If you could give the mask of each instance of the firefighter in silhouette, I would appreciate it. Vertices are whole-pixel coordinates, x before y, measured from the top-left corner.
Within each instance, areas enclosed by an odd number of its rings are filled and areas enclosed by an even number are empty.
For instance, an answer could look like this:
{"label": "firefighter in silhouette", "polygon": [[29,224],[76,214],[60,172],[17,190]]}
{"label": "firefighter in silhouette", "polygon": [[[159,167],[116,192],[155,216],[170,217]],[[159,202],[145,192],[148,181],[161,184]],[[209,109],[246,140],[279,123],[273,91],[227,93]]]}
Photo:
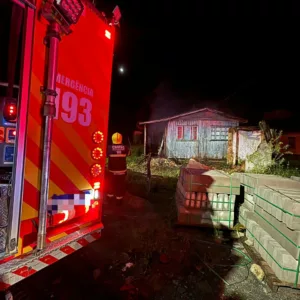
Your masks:
{"label": "firefighter in silhouette", "polygon": [[107,195],[109,199],[115,197],[120,204],[123,198],[126,191],[125,181],[126,177],[127,171],[126,157],[130,155],[130,149],[126,146],[122,144],[122,135],[117,132],[112,135],[112,144],[108,146],[107,154],[108,158],[108,186]]}

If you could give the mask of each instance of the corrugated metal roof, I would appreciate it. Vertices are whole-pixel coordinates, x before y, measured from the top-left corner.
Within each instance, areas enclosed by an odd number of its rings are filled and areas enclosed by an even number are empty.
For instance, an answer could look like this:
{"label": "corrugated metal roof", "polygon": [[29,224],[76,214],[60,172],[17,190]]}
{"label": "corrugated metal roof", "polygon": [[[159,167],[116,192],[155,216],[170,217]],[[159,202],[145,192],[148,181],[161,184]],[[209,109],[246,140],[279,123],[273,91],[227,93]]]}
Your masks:
{"label": "corrugated metal roof", "polygon": [[207,111],[220,115],[226,118],[238,121],[241,123],[247,123],[248,121],[248,120],[236,117],[225,113],[220,111],[208,108],[204,108],[189,112],[188,112],[165,118],[154,120],[139,122],[140,125],[151,124],[162,122],[164,122],[179,118],[195,114],[195,113]]}

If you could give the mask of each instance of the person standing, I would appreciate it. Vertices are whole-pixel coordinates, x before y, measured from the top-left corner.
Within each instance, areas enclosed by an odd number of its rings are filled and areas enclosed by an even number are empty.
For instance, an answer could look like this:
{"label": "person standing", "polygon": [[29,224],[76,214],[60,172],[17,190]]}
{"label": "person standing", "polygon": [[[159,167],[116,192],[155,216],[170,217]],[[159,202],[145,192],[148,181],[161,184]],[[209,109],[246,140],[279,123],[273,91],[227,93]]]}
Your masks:
{"label": "person standing", "polygon": [[112,144],[108,145],[107,153],[108,161],[108,182],[107,197],[111,198],[115,197],[118,202],[121,203],[123,199],[124,195],[126,191],[126,181],[125,183],[127,172],[127,165],[126,158],[131,155],[130,150],[128,147],[122,144],[122,135],[117,132],[112,135]]}

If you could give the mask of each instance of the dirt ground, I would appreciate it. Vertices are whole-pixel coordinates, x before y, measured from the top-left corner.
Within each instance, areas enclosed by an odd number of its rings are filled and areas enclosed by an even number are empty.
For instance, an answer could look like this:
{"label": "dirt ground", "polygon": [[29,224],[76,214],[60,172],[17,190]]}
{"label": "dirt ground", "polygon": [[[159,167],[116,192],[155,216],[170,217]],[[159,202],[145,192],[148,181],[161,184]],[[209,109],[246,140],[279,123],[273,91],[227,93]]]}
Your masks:
{"label": "dirt ground", "polygon": [[100,240],[77,252],[43,271],[16,285],[13,291],[14,299],[69,299],[73,300],[86,299],[194,299],[262,299],[285,300],[300,297],[287,290],[271,293],[266,285],[258,281],[249,271],[251,264],[241,243],[237,240],[233,240],[229,238],[228,232],[219,232],[195,228],[185,228],[172,226],[168,215],[159,213],[150,203],[143,199],[128,195],[121,207],[114,203],[104,204],[104,216],[103,221],[105,228]]}

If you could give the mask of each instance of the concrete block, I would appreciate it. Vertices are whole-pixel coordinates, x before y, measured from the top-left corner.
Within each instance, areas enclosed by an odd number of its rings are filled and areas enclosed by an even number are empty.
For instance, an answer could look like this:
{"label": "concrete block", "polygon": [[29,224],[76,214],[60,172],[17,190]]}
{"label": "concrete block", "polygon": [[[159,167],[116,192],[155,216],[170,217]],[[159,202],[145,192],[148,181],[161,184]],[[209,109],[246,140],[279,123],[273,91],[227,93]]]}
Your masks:
{"label": "concrete block", "polygon": [[[253,217],[254,213],[254,212],[251,211],[244,206],[244,205],[245,204],[241,205],[239,213],[239,217],[242,217],[240,218],[239,218],[239,222],[246,227],[247,227],[247,222],[249,218],[249,217]],[[240,220],[241,218],[241,222]]]}
{"label": "concrete block", "polygon": [[[283,270],[286,269],[297,270],[298,262],[298,261],[293,258],[288,252],[277,243],[276,243],[273,254],[275,259],[275,261],[273,261],[273,265],[276,270],[275,274],[277,273],[278,278],[282,280],[282,281],[286,281],[292,283],[294,283],[296,278],[296,272],[292,272],[287,270]],[[300,280],[297,281],[300,282]],[[280,266],[277,265],[279,264]]]}
{"label": "concrete block", "polygon": [[254,243],[253,231],[255,230],[255,227],[259,226],[252,218],[248,218],[247,224],[247,228],[246,235],[248,239]]}
{"label": "concrete block", "polygon": [[244,199],[253,204],[255,204],[254,200],[254,196],[246,192],[244,194]]}
{"label": "concrete block", "polygon": [[178,180],[177,186],[178,200],[182,206],[183,205],[188,208],[204,209],[219,210],[229,210],[234,211],[234,208],[236,199],[236,195],[220,194],[213,193],[191,192],[186,192],[181,184]]}
{"label": "concrete block", "polygon": [[223,227],[232,228],[234,224],[234,212],[224,211],[216,211],[212,212],[208,210],[200,210],[190,209],[178,204],[177,203],[178,219],[178,223],[181,224],[199,226],[212,226],[217,227],[221,226]]}
{"label": "concrete block", "polygon": [[187,168],[182,168],[180,172],[179,180],[183,187],[186,192],[203,192],[240,195],[240,180],[225,173],[220,171],[214,170],[206,170]]}
{"label": "concrete block", "polygon": [[243,177],[243,182],[242,182],[245,186],[245,192],[246,192],[252,195],[254,194],[256,188],[257,188],[264,185],[271,186],[278,188],[291,189],[300,189],[300,182],[291,179],[278,176],[274,175],[256,174],[249,173],[245,173]]}
{"label": "concrete block", "polygon": [[231,174],[234,178],[238,178],[240,181],[241,184],[243,182],[244,174],[245,173],[241,173],[235,172]]}
{"label": "concrete block", "polygon": [[248,198],[245,197],[244,200],[243,205],[248,209],[252,211],[254,211],[254,201],[249,201]]}
{"label": "concrete block", "polygon": [[[254,247],[261,255],[266,261],[280,280],[293,284],[296,280],[296,273],[298,265],[298,261],[291,256],[286,250],[265,231],[253,220],[249,219],[249,225],[251,222],[251,226],[247,229],[248,231],[252,230],[252,233],[254,237],[254,241],[256,240],[256,243],[254,242]],[[300,284],[300,275],[298,279],[298,284]]]}
{"label": "concrete block", "polygon": [[287,225],[290,229],[295,230],[300,230],[300,191],[295,190],[279,189],[277,190],[273,187],[265,186],[261,186],[256,189],[255,195],[255,202],[262,208],[270,214]]}
{"label": "concrete block", "polygon": [[291,230],[282,222],[281,222],[257,205],[255,205],[255,213],[257,217],[256,219],[258,224],[260,225],[263,230],[264,230],[282,246],[286,250],[296,259],[298,260],[300,253],[300,231]]}
{"label": "concrete block", "polygon": [[260,246],[259,242],[260,240],[259,238],[261,230],[260,226],[254,226],[253,229],[252,233],[254,236],[255,237],[254,242],[254,246],[256,250],[260,253],[261,252],[260,250]]}
{"label": "concrete block", "polygon": [[241,225],[242,225],[246,227],[246,222],[239,214],[238,221]]}
{"label": "concrete block", "polygon": [[255,187],[256,182],[257,184],[257,179],[258,179],[264,176],[265,178],[272,177],[278,177],[274,175],[255,174],[253,173],[233,173],[232,176],[240,179],[240,183],[244,186],[244,190],[246,194],[247,193],[251,195],[253,195]]}
{"label": "concrete block", "polygon": [[[260,253],[263,259],[266,261],[270,258],[268,254],[265,250],[266,248],[267,250],[267,245],[272,241],[272,237],[270,235],[266,234],[262,237],[260,252]],[[272,258],[271,261],[272,263]]]}
{"label": "concrete block", "polygon": [[[275,266],[277,265],[274,265],[274,252],[276,245],[276,241],[273,239],[269,239],[269,241],[266,247],[261,247],[260,250],[260,254],[262,254],[262,252],[266,252],[266,256],[267,260],[266,260],[269,265],[274,271],[275,273]],[[264,236],[265,238],[267,234],[265,234]],[[259,229],[261,230],[260,226]],[[256,235],[255,238],[257,238]]]}

